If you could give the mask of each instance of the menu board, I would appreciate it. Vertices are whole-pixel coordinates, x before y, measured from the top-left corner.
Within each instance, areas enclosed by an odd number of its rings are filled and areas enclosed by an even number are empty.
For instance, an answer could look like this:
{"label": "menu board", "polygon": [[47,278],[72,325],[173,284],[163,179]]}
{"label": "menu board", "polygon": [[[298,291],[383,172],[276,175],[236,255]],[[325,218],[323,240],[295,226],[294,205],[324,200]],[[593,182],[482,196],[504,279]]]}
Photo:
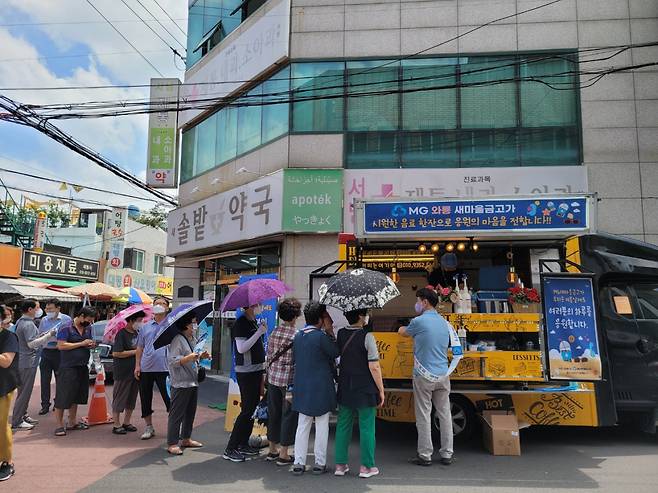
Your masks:
{"label": "menu board", "polygon": [[560,380],[579,380],[583,381],[602,380],[602,368],[600,356],[596,309],[592,279],[590,276],[570,275],[568,276],[542,276],[542,286],[549,373],[551,379]]}

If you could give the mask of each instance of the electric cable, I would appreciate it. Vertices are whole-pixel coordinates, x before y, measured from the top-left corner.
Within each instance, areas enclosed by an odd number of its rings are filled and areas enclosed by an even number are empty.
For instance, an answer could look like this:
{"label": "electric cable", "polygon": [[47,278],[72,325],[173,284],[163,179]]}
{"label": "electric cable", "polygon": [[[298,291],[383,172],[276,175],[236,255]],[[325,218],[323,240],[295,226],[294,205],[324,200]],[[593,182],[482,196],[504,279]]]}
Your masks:
{"label": "electric cable", "polygon": [[181,32],[185,37],[187,37],[187,33],[186,32],[169,14],[162,6],[159,2],[158,0],[153,0],[156,5],[160,8],[160,10],[164,12],[170,20]]}
{"label": "electric cable", "polygon": [[175,40],[182,49],[186,51],[186,46],[178,40],[178,39],[163,23],[159,21],[153,13],[143,4],[141,0],[136,0],[139,5],[161,26],[164,31],[168,33],[171,38]]}

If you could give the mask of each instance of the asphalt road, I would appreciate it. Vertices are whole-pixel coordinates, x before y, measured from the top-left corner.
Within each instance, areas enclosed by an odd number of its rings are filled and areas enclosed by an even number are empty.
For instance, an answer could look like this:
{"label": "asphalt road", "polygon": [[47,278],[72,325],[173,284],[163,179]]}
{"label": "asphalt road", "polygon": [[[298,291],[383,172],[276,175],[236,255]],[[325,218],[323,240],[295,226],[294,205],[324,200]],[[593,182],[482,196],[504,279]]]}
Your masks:
{"label": "asphalt road", "polygon": [[[206,445],[203,449],[185,452],[183,457],[169,457],[163,447],[154,448],[94,483],[82,491],[97,492],[113,491],[152,492],[196,491],[253,492],[283,491],[288,492],[344,492],[358,493],[370,491],[403,493],[412,492],[503,492],[572,491],[593,490],[605,492],[658,492],[658,439],[624,429],[535,428],[522,431],[522,457],[494,457],[485,452],[478,440],[456,446],[456,462],[449,467],[439,465],[423,468],[408,464],[406,460],[414,454],[416,434],[414,426],[379,423],[377,431],[377,461],[382,475],[365,481],[353,475],[339,479],[329,474],[319,477],[308,474],[300,478],[292,476],[287,470],[259,458],[239,465],[220,459],[229,435],[223,431],[223,417],[205,423],[195,430],[194,437]],[[226,390],[224,384],[210,381],[202,386],[202,405],[225,400]],[[358,438],[355,432],[351,453],[351,467],[358,470]],[[329,463],[333,464],[333,442],[329,443]]]}

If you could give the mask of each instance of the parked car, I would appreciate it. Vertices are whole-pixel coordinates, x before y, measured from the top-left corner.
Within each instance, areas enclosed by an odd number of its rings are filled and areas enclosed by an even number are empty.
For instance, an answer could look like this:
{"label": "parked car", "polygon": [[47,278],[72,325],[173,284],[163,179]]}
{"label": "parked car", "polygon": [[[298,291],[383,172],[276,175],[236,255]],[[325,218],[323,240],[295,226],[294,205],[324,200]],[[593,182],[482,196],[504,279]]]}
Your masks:
{"label": "parked car", "polygon": [[[103,336],[108,320],[95,322],[92,326],[92,338],[96,343],[100,353],[101,362],[104,369],[106,382],[111,382],[113,379],[113,368],[112,347],[110,343],[103,342]],[[96,379],[96,371],[95,366],[93,363],[93,355],[91,354],[89,364],[89,377],[90,381]]]}

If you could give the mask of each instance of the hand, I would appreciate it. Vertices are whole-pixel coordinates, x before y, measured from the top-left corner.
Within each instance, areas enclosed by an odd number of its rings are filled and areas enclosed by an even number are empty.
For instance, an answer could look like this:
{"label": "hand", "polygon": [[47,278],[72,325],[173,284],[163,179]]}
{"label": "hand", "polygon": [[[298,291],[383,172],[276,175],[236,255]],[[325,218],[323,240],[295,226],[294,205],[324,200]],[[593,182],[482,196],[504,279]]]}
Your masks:
{"label": "hand", "polygon": [[141,370],[139,368],[135,368],[134,372],[134,376],[136,380],[139,380],[141,375]]}
{"label": "hand", "polygon": [[263,322],[262,321],[258,328],[257,332],[261,335],[265,334],[267,331],[267,325]]}
{"label": "hand", "polygon": [[51,337],[56,336],[57,332],[57,329],[51,329],[49,333],[49,334]]}
{"label": "hand", "polygon": [[211,356],[210,355],[207,351],[203,351],[200,356],[200,359],[210,359]]}
{"label": "hand", "polygon": [[379,403],[377,407],[382,408],[384,404],[385,399],[385,395],[384,391],[380,391],[379,394]]}

